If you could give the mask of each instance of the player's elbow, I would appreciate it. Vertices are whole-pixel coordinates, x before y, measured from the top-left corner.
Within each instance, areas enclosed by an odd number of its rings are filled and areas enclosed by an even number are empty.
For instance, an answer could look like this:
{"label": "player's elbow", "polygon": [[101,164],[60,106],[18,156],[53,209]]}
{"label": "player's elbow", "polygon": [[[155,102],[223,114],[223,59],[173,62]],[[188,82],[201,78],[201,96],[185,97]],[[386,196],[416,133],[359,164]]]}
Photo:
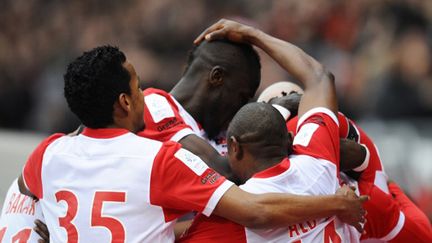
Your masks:
{"label": "player's elbow", "polygon": [[311,70],[313,70],[314,71],[310,72],[308,80],[315,85],[323,84],[327,85],[329,84],[334,86],[335,80],[335,79],[334,75],[321,64],[317,62],[313,64],[315,65],[311,65]]}
{"label": "player's elbow", "polygon": [[323,66],[322,66],[320,70],[317,74],[317,78],[320,82],[324,82],[329,84],[333,86],[335,85],[335,77],[332,72],[328,70]]}
{"label": "player's elbow", "polygon": [[243,225],[246,227],[254,229],[269,228],[271,228],[271,218],[261,207],[258,211],[258,208],[257,210],[251,211],[251,213],[248,217],[248,218],[244,223]]}

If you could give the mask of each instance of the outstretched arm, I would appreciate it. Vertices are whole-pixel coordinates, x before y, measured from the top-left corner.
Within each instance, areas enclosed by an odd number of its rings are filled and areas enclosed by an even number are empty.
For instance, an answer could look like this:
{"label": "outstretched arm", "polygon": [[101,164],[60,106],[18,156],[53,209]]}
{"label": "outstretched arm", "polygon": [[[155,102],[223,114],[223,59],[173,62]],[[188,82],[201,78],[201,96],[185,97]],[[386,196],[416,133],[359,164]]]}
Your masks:
{"label": "outstretched arm", "polygon": [[247,227],[256,228],[264,228],[285,227],[289,225],[302,222],[313,219],[330,217],[336,215],[344,222],[354,226],[360,231],[362,230],[360,223],[364,221],[363,214],[362,203],[368,199],[366,196],[357,197],[353,191],[346,186],[340,188],[336,195],[320,196],[302,196],[278,193],[256,194],[247,193],[234,185],[226,192],[217,205],[214,211],[215,214]]}

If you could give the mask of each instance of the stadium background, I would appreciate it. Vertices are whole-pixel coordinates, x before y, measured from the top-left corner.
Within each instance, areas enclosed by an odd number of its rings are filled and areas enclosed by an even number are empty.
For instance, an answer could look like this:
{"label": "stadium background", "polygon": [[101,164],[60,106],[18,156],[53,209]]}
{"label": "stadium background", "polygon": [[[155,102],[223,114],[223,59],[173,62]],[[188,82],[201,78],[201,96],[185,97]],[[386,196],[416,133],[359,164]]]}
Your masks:
{"label": "stadium background", "polygon": [[[208,25],[223,17],[234,19],[258,27],[271,34],[300,46],[327,66],[336,75],[338,92],[342,111],[360,122],[378,145],[388,174],[403,187],[425,212],[432,219],[432,0],[388,0],[384,1],[364,0],[303,0],[257,1],[247,0],[142,0],[77,0],[73,1],[37,0],[1,0],[0,6],[0,206],[11,182],[18,174],[29,153],[45,135],[54,132],[70,132],[78,126],[78,121],[68,110],[63,97],[63,82],[62,75],[68,62],[85,50],[106,43],[119,46],[135,66],[145,88],[150,86],[169,90],[180,78],[193,39]],[[266,56],[262,55],[262,84],[258,92],[273,82],[291,78]]]}

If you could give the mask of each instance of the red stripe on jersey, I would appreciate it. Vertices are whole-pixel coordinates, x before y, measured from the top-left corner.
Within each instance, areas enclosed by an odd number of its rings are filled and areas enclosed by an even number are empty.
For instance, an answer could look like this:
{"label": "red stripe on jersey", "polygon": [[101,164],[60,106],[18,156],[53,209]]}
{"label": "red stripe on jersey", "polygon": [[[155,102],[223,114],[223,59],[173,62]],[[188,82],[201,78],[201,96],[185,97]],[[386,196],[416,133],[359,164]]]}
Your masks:
{"label": "red stripe on jersey", "polygon": [[279,175],[286,171],[290,168],[290,162],[288,158],[285,158],[278,164],[274,166],[264,170],[257,173],[252,176],[254,178],[267,178]]}
{"label": "red stripe on jersey", "polygon": [[165,98],[171,109],[174,115],[171,117],[166,117],[160,121],[156,122],[153,119],[148,106],[148,105],[145,101],[144,106],[144,117],[145,129],[136,135],[164,142],[169,140],[178,132],[186,128],[192,129],[189,125],[187,125],[182,117],[179,112],[179,109],[176,104],[172,96],[168,93],[162,90],[152,88],[148,88],[143,91],[144,97],[148,96],[152,94],[156,94],[161,96]]}
{"label": "red stripe on jersey", "polygon": [[399,233],[394,239],[388,242],[394,243],[415,242],[424,243],[428,242],[428,243],[432,242],[432,227],[430,222],[425,214],[409,199],[399,187],[396,183],[389,183],[389,190],[394,196],[395,201],[399,204],[400,208],[405,215],[405,223],[403,227]]}
{"label": "red stripe on jersey", "polygon": [[[293,154],[300,155],[308,155],[318,159],[323,159],[329,161],[337,166],[337,171],[339,171],[340,148],[339,135],[339,129],[338,124],[334,121],[332,117],[326,113],[316,112],[309,116],[302,124],[298,124],[298,132],[294,138],[293,143]],[[310,128],[311,124],[316,124],[314,129],[308,133],[305,133],[309,139],[306,144],[300,143],[296,143],[296,137],[301,136],[304,128]]]}
{"label": "red stripe on jersey", "polygon": [[228,239],[230,243],[243,243],[247,242],[246,239],[245,228],[240,225],[230,221],[224,218],[214,215],[207,217],[199,213],[194,219],[192,224],[185,234],[180,238],[178,242],[186,243],[195,242],[218,243]]}
{"label": "red stripe on jersey", "polygon": [[359,181],[359,190],[361,195],[369,195],[371,199],[363,204],[364,207],[367,212],[366,219],[367,221],[364,227],[365,227],[366,235],[362,235],[361,239],[376,238],[381,238],[385,236],[391,232],[396,226],[398,222],[400,213],[400,209],[396,202],[392,197],[392,196],[384,192],[373,184],[365,181]]}
{"label": "red stripe on jersey", "polygon": [[[359,143],[364,145],[368,148],[370,155],[369,163],[367,168],[363,171],[360,177],[360,181],[365,181],[370,183],[374,183],[375,179],[376,171],[382,171],[383,169],[382,163],[377,150],[376,146],[366,133],[360,127],[355,124],[355,122],[349,119],[341,113],[338,113],[338,119],[340,124],[344,122],[348,127],[350,122],[357,131],[358,131],[360,139]],[[344,134],[342,130],[340,132],[342,138],[344,138],[349,134],[342,136]]]}
{"label": "red stripe on jersey", "polygon": [[42,172],[42,165],[43,157],[47,147],[56,140],[65,135],[60,133],[56,133],[42,141],[32,153],[29,157],[24,167],[23,172],[23,178],[28,190],[35,196],[40,199],[44,198],[43,197],[42,180],[41,170]]}
{"label": "red stripe on jersey", "polygon": [[[175,156],[176,152],[181,149],[181,145],[170,141],[165,143],[160,150],[154,161],[151,174],[150,189],[150,200],[151,204],[160,206],[164,209],[165,217],[165,221],[168,222],[177,218],[183,214],[192,211],[203,212],[213,194],[223,183],[226,179],[210,168],[205,169],[200,176],[184,162]],[[200,161],[190,166],[207,166],[197,157]]]}
{"label": "red stripe on jersey", "polygon": [[103,139],[113,138],[119,136],[130,132],[126,129],[120,128],[110,128],[94,129],[85,127],[82,133],[82,134],[88,137]]}

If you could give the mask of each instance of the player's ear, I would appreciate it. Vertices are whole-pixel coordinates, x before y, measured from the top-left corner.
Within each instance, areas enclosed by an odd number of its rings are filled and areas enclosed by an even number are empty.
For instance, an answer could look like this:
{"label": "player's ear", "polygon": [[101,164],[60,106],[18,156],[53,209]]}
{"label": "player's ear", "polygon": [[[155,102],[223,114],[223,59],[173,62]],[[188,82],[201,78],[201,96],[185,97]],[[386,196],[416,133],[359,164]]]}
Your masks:
{"label": "player's ear", "polygon": [[121,93],[118,97],[117,101],[114,104],[113,111],[113,115],[119,117],[125,117],[130,113],[132,109],[131,104],[132,106],[132,101],[130,96],[124,93]]}
{"label": "player's ear", "polygon": [[231,154],[232,152],[234,156],[237,160],[241,160],[243,156],[243,150],[241,144],[237,141],[236,137],[232,136],[228,139],[230,139],[230,143],[229,143]]}
{"label": "player's ear", "polygon": [[222,86],[224,78],[225,74],[225,70],[220,66],[217,65],[212,68],[209,74],[209,84],[214,87]]}
{"label": "player's ear", "polygon": [[121,109],[127,112],[129,112],[131,109],[132,101],[130,96],[125,93],[121,93],[118,98],[118,102],[119,104]]}

